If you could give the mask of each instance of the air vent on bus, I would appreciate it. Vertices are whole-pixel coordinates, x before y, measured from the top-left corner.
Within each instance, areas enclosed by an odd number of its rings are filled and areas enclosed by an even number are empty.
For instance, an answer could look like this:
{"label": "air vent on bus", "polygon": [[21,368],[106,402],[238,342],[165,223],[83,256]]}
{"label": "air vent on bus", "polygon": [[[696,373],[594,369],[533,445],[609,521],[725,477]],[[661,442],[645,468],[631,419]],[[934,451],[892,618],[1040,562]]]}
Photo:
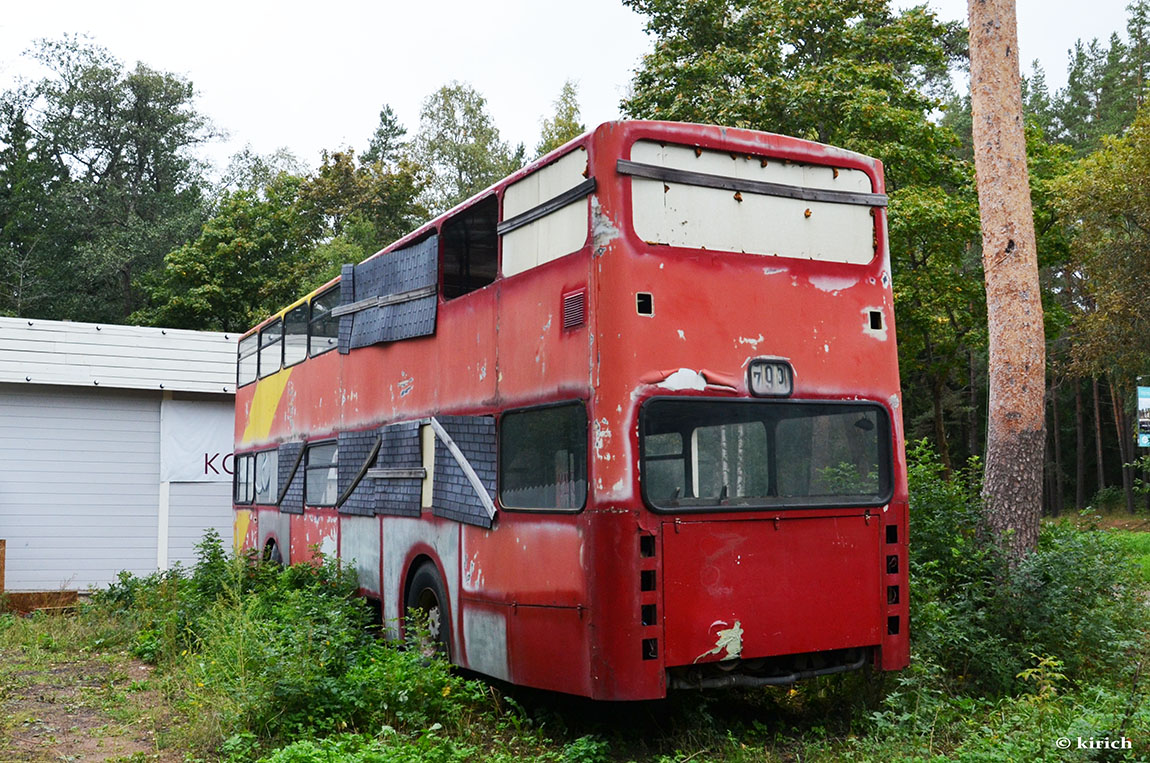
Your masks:
{"label": "air vent on bus", "polygon": [[563,329],[572,329],[584,325],[585,321],[585,289],[563,295]]}

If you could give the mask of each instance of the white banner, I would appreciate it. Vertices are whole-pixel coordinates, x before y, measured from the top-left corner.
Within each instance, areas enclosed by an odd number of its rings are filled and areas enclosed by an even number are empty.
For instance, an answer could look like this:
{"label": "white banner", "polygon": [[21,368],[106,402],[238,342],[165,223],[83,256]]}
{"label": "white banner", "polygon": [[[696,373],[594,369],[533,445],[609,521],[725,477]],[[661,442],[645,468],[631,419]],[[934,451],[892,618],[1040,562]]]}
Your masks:
{"label": "white banner", "polygon": [[206,482],[231,481],[233,468],[234,418],[234,404],[230,401],[224,402],[203,400],[163,400],[161,407],[160,446],[160,482]]}

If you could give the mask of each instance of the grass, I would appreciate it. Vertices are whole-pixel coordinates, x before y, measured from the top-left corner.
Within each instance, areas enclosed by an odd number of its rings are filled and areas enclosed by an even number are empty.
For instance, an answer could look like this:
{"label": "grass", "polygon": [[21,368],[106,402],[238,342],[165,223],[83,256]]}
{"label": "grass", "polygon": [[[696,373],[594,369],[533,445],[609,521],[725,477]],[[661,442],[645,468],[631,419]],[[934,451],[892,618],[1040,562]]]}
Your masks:
{"label": "grass", "polygon": [[[414,651],[383,642],[370,628],[371,615],[345,571],[330,563],[277,569],[225,557],[216,542],[205,543],[195,571],[121,580],[73,616],[0,617],[0,759],[40,761],[97,757],[126,761],[253,763],[361,763],[486,760],[511,762],[704,761],[1034,761],[1142,759],[1150,755],[1150,708],[1144,595],[1150,587],[1150,533],[1047,526],[1044,551],[1008,577],[947,522],[967,523],[951,511],[968,499],[958,487],[927,481],[937,512],[919,515],[917,578],[912,578],[912,666],[899,674],[858,673],[820,678],[791,687],[676,694],[661,702],[607,704],[471,680]],[[1058,748],[1058,739],[1133,741],[1133,750],[1081,751]],[[977,654],[995,671],[980,674],[968,655]],[[1138,576],[1125,583],[1123,560],[1134,563]],[[999,610],[1011,616],[995,622],[989,615]],[[977,579],[989,570],[991,586]]]}
{"label": "grass", "polygon": [[1135,532],[1124,530],[1111,530],[1107,532],[1121,548],[1127,557],[1137,568],[1139,572],[1140,579],[1150,587],[1150,532]]}

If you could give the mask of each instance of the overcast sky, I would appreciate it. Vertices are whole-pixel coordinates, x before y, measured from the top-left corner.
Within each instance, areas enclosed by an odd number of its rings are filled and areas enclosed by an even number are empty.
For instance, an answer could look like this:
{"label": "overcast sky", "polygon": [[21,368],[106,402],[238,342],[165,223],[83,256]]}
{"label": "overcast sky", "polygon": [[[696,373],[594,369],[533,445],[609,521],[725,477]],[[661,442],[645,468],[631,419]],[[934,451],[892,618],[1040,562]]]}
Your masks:
{"label": "overcast sky", "polygon": [[[199,109],[230,136],[209,154],[217,163],[247,144],[263,154],[284,146],[311,166],[317,163],[320,150],[350,146],[362,150],[376,126],[381,105],[388,102],[411,133],[416,129],[422,99],[451,80],[467,81],[487,97],[490,110],[505,139],[535,147],[540,125],[567,78],[578,82],[583,121],[588,127],[615,118],[635,67],[651,44],[643,30],[643,19],[616,0],[504,0],[484,3],[471,0],[427,0],[423,3],[350,0],[260,2],[209,0],[182,3],[130,0],[22,0],[6,3],[0,19],[0,87],[8,88],[16,77],[36,74],[20,54],[37,38],[84,32],[131,67],[136,61],[189,78],[197,88]],[[1065,84],[1066,53],[1076,39],[1107,38],[1114,30],[1125,34],[1126,0],[1018,0],[1021,60],[1041,60],[1052,91]],[[943,19],[965,19],[966,0],[928,0]]]}

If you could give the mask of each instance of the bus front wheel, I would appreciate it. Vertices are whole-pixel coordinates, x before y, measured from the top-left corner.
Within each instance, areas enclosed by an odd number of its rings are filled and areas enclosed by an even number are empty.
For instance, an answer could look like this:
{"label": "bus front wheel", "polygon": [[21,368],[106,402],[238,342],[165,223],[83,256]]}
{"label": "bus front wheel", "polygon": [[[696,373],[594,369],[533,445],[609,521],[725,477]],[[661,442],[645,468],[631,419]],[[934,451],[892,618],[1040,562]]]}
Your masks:
{"label": "bus front wheel", "polygon": [[429,657],[437,653],[450,660],[451,653],[450,636],[450,620],[445,589],[435,566],[431,561],[425,561],[416,569],[408,588],[405,604],[405,633],[409,641],[425,656]]}

